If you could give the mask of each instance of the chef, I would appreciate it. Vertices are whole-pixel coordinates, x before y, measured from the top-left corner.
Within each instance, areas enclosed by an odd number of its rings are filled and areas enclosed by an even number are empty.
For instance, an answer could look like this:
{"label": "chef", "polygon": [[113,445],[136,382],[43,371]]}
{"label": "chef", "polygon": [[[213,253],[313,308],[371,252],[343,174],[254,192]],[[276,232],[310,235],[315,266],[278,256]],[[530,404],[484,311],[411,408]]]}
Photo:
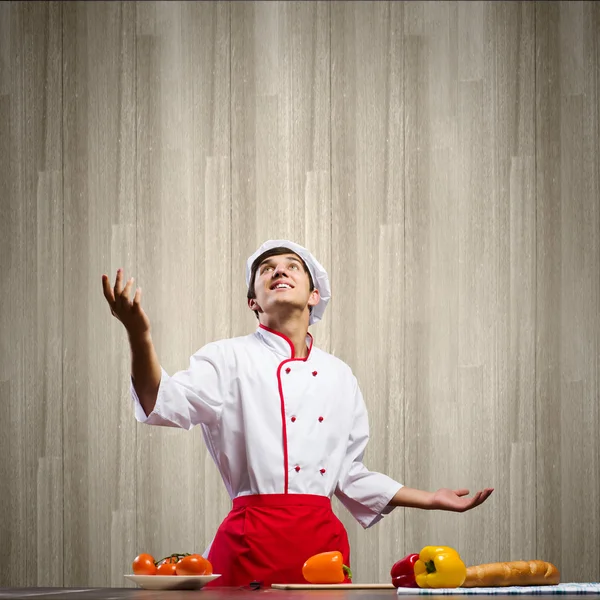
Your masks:
{"label": "chef", "polygon": [[260,580],[265,586],[275,582],[303,583],[302,566],[311,555],[338,549],[349,567],[350,551],[346,529],[332,511],[331,499],[334,494],[364,528],[371,527],[398,506],[463,512],[482,503],[493,490],[485,489],[468,498],[468,490],[441,489],[434,493],[408,488],[384,474],[369,471],[362,461],[370,433],[367,412],[358,382],[348,364],[314,346],[308,327],[321,319],[332,294],[326,270],[306,248],[288,240],[269,240],[259,247],[246,263],[247,303],[258,319],[257,331],[249,335],[209,343],[192,355],[188,369],[169,376],[161,366],[151,339],[149,320],[141,305],[141,291],[138,287],[131,301],[133,277],[123,285],[123,272],[119,269],[113,289],[104,274],[103,289],[113,315],[123,323],[128,333],[132,357],[131,391],[137,420],[145,424],[189,429],[200,425],[208,448],[232,500],[232,509],[219,528],[206,554],[215,572],[222,574],[218,585],[243,586]]}

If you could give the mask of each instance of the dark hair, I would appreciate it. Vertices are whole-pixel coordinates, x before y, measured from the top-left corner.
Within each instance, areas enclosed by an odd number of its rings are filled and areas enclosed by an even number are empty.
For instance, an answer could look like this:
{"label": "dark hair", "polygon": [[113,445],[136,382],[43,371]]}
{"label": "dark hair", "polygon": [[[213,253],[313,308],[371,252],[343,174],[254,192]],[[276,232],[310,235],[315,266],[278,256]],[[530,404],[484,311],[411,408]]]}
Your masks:
{"label": "dark hair", "polygon": [[[252,265],[249,285],[247,295],[248,300],[256,298],[255,285],[255,279],[258,268],[261,263],[268,258],[285,254],[292,254],[300,260],[306,273],[308,274],[310,291],[312,292],[315,288],[311,274],[304,260],[297,254],[288,248],[284,247],[276,247],[266,251],[255,259]],[[257,318],[259,318],[258,311],[254,311]],[[309,307],[309,312],[312,312],[312,307]]]}

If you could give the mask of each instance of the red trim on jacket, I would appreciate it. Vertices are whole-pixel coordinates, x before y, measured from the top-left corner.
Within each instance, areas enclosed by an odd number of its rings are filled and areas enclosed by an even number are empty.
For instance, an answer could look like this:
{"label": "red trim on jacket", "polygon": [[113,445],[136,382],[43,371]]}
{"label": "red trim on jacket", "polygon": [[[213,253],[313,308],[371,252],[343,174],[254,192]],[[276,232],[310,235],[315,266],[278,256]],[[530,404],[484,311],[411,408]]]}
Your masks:
{"label": "red trim on jacket", "polygon": [[290,346],[291,358],[286,360],[306,361],[310,355],[313,345],[313,337],[308,331],[307,334],[310,339],[310,345],[308,348],[308,353],[306,358],[295,358],[295,349],[293,344],[291,340],[285,335],[262,324],[259,324],[259,328],[263,329],[284,339]]}
{"label": "red trim on jacket", "polygon": [[273,334],[277,335],[287,341],[290,347],[291,353],[291,358],[285,360],[280,363],[277,370],[278,389],[280,398],[282,422],[282,437],[284,460],[284,493],[288,495],[288,490],[289,478],[288,473],[289,465],[288,458],[287,435],[287,430],[285,414],[285,402],[282,385],[281,374],[282,367],[289,362],[298,361],[305,362],[308,358],[312,349],[313,343],[313,338],[311,334],[307,333],[310,338],[310,345],[308,349],[307,357],[303,358],[295,358],[295,350],[292,341],[285,335],[262,324],[258,326]]}

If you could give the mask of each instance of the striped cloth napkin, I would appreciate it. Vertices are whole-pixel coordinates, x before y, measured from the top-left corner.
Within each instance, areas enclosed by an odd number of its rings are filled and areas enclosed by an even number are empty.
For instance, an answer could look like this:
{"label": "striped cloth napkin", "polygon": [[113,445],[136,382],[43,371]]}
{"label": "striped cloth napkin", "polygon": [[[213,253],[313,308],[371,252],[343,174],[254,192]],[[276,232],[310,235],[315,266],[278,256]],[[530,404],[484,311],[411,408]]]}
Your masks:
{"label": "striped cloth napkin", "polygon": [[581,594],[600,594],[600,583],[561,583],[557,585],[538,586],[485,587],[477,588],[448,588],[432,589],[410,588],[397,588],[398,595],[528,595]]}

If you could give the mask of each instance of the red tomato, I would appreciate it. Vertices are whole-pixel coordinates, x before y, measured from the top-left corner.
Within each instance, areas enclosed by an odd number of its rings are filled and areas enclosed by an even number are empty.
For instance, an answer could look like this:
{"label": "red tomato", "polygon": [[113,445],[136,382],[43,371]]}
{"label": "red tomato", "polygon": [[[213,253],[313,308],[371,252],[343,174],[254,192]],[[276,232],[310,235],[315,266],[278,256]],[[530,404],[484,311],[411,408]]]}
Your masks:
{"label": "red tomato", "polygon": [[156,575],[169,576],[173,576],[177,575],[176,568],[176,562],[170,562],[166,561],[158,566],[157,570]]}
{"label": "red tomato", "polygon": [[212,575],[212,566],[210,562],[198,554],[191,554],[193,555],[183,557],[176,565],[176,571],[177,575],[185,575],[189,576],[198,575]]}
{"label": "red tomato", "polygon": [[154,559],[151,555],[146,553],[142,553],[134,559],[132,565],[133,573],[136,575],[155,575],[157,571]]}

